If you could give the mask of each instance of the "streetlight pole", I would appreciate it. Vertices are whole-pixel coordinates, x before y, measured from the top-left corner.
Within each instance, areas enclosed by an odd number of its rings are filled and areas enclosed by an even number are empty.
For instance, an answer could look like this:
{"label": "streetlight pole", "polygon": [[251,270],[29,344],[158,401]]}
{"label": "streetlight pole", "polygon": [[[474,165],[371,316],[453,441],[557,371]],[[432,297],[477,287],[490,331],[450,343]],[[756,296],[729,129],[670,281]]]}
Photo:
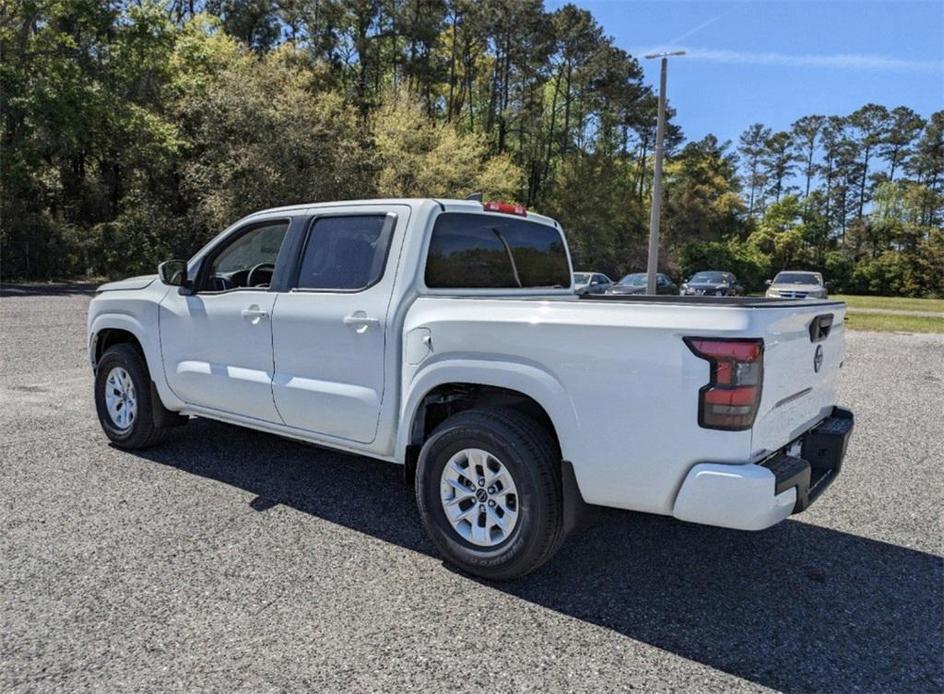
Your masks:
{"label": "streetlight pole", "polygon": [[645,59],[661,58],[661,67],[660,84],[654,170],[647,269],[647,294],[654,296],[657,292],[656,278],[658,265],[658,251],[662,188],[661,184],[664,153],[664,142],[666,99],[666,89],[668,57],[685,55],[685,51],[675,51],[644,55]]}

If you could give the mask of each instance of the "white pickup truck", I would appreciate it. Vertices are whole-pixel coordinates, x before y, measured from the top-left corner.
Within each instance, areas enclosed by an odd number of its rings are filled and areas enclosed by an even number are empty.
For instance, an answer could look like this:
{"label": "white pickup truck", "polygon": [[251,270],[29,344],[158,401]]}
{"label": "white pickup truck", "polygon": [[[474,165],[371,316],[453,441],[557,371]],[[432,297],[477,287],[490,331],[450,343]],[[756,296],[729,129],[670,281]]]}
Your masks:
{"label": "white pickup truck", "polygon": [[420,516],[436,546],[452,564],[491,580],[521,576],[552,558],[586,503],[667,515],[686,521],[745,530],[762,530],[803,509],[836,477],[853,423],[852,414],[836,406],[835,382],[842,363],[844,306],[841,302],[701,297],[574,295],[568,246],[557,222],[511,204],[453,200],[391,199],[301,205],[257,212],[226,229],[189,260],[164,262],[156,275],[103,284],[90,306],[88,326],[98,417],[107,436],[118,446],[135,449],[155,444],[169,428],[197,415],[399,463],[414,481]]}

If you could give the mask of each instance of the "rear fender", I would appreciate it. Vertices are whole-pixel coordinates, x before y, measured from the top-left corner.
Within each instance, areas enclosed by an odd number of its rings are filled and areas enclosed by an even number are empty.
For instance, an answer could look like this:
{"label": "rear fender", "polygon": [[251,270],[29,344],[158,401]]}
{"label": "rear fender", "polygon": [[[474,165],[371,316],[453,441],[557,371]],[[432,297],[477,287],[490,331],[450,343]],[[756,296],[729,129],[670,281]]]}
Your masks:
{"label": "rear fender", "polygon": [[514,362],[504,362],[484,360],[447,360],[430,364],[415,374],[410,383],[405,386],[397,438],[396,459],[401,462],[405,460],[414,418],[424,397],[434,389],[447,384],[458,383],[497,387],[517,391],[529,397],[540,405],[550,418],[558,438],[564,460],[570,460],[575,449],[579,430],[579,420],[572,401],[563,387],[550,373],[533,365]]}

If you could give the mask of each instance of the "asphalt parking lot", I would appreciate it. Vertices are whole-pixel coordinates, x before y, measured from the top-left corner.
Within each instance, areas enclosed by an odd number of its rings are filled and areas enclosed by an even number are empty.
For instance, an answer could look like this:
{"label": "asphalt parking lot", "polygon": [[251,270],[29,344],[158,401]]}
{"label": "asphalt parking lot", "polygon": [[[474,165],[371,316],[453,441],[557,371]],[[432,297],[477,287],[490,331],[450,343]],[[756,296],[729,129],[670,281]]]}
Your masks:
{"label": "asphalt parking lot", "polygon": [[843,475],[809,511],[765,532],[749,534],[684,524],[675,520],[607,510],[598,512],[594,526],[571,538],[551,566],[515,583],[490,585],[453,573],[436,557],[418,522],[411,489],[401,484],[396,467],[197,419],[156,450],[131,455],[108,445],[95,419],[85,347],[85,312],[90,295],[80,289],[5,289],[0,304],[0,450],[2,454],[0,688],[4,691],[280,691],[284,690],[423,691],[749,690],[906,692],[944,690],[942,515],[944,496],[944,336],[849,332],[840,400],[856,412],[857,423]]}

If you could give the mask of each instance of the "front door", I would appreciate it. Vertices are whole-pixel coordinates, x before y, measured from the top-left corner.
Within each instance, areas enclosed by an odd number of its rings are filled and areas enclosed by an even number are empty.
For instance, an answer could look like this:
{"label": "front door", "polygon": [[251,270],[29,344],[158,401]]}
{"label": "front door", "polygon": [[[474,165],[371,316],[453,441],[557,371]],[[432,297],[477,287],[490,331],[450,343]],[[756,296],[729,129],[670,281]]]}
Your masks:
{"label": "front door", "polygon": [[272,220],[247,225],[231,234],[206,257],[192,296],[170,291],[160,305],[160,329],[163,361],[168,385],[180,399],[192,405],[277,423],[281,422],[273,401],[271,388],[273,363],[271,321],[277,294],[269,290],[278,254],[289,225],[289,220]]}
{"label": "front door", "polygon": [[393,290],[397,254],[408,213],[407,207],[398,207],[399,215],[389,206],[360,206],[323,212],[310,222],[294,281],[288,292],[280,293],[273,317],[273,341],[275,364],[273,392],[278,411],[288,425],[319,434],[367,444],[375,439],[384,390],[387,316]]}

